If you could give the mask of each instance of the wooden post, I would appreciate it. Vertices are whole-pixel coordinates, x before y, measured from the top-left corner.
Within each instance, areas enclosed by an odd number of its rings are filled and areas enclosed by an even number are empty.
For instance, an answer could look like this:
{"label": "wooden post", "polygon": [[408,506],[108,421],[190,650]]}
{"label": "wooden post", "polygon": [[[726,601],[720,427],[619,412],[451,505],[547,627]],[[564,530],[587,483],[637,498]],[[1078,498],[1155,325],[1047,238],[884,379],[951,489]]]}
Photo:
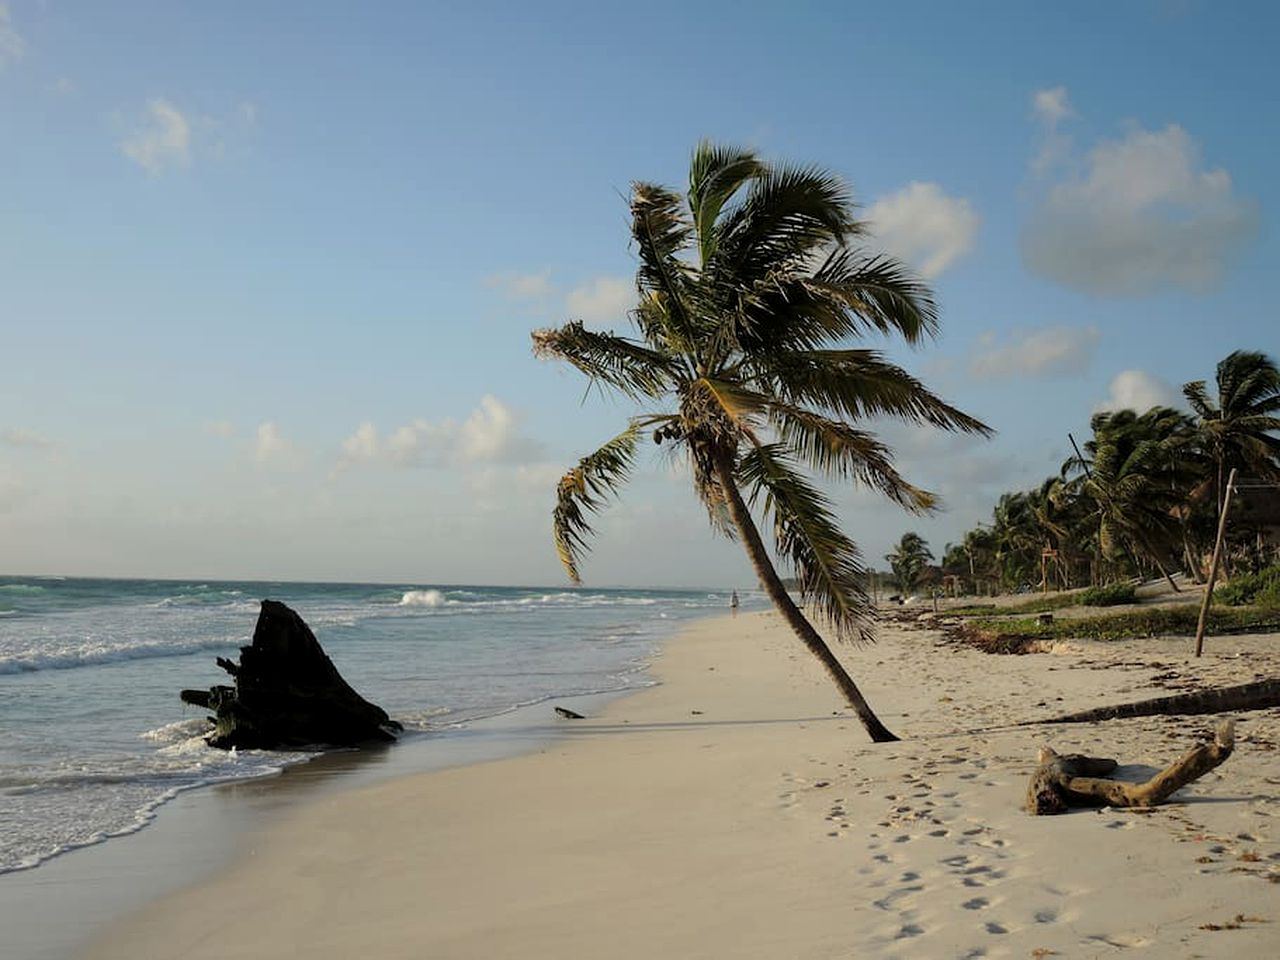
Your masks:
{"label": "wooden post", "polygon": [[1237,470],[1233,467],[1229,476],[1216,536],[1210,572],[1199,615],[1196,635],[1195,654],[1196,658],[1201,657],[1208,610],[1210,606],[1221,557],[1221,551]]}

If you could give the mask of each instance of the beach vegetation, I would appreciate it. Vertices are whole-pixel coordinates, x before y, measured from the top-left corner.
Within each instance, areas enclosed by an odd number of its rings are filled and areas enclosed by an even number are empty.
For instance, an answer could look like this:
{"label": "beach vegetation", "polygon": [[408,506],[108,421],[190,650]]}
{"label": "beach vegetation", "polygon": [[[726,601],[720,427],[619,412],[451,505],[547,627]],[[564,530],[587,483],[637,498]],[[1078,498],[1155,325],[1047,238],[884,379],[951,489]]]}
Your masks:
{"label": "beach vegetation", "polygon": [[1128,583],[1116,583],[1095,587],[1089,587],[1075,595],[1075,602],[1083,606],[1102,607],[1137,603],[1135,587]]}
{"label": "beach vegetation", "polygon": [[1241,573],[1215,591],[1214,601],[1230,606],[1256,605],[1280,609],[1280,565],[1269,567],[1255,573]]}
{"label": "beach vegetation", "polygon": [[1223,569],[1231,578],[1280,562],[1280,372],[1274,359],[1259,351],[1235,350],[1218,362],[1212,386],[1199,379],[1182,387],[1191,415],[1168,407],[1097,412],[1090,420],[1090,435],[1059,471],[1032,490],[1004,493],[993,508],[990,521],[977,526],[944,550],[942,570],[971,595],[1011,592],[1037,585],[1044,591],[1103,585],[1133,579],[1164,578],[1176,592],[1175,570],[1200,583],[1206,576],[1229,472],[1236,468],[1238,476],[1224,544]]}
{"label": "beach vegetation", "polygon": [[687,191],[637,181],[630,194],[631,236],[639,263],[631,335],[596,331],[577,320],[532,334],[536,356],[567,361],[597,385],[619,393],[641,407],[621,432],[570,469],[558,483],[552,527],[561,562],[575,583],[592,531],[590,518],[616,496],[634,468],[643,440],[648,438],[684,462],[712,529],[740,542],[766,593],[809,652],[823,664],[875,742],[896,739],[877,717],[812,622],[788,594],[766,545],[794,575],[807,612],[842,640],[872,640],[873,608],[866,592],[867,571],[854,541],[841,527],[822,481],[867,486],[913,514],[934,509],[937,498],[899,474],[889,449],[866,424],[884,418],[985,436],[989,427],[952,406],[879,352],[856,345],[866,335],[888,335],[916,345],[936,335],[939,316],[929,288],[894,259],[862,248],[866,225],[855,217],[851,192],[839,178],[820,168],[770,163],[749,151],[703,141],[692,154]]}
{"label": "beach vegetation", "polygon": [[[965,638],[993,652],[1021,652],[1029,642],[1078,639],[1113,641],[1159,637],[1190,637],[1195,634],[1199,609],[1192,604],[1142,608],[1091,617],[1065,618],[1044,622],[1035,617],[1015,618],[977,618],[966,621],[960,629]],[[1280,610],[1257,607],[1228,608],[1217,606],[1210,608],[1207,626],[1213,633],[1280,632]]]}

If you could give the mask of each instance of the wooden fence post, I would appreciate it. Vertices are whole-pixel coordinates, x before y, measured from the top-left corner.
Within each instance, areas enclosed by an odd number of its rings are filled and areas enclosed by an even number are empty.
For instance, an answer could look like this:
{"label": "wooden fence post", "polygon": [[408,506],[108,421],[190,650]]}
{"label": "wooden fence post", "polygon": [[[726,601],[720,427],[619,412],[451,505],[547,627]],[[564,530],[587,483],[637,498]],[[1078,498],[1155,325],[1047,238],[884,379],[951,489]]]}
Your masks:
{"label": "wooden fence post", "polygon": [[1210,606],[1221,557],[1221,553],[1228,513],[1230,508],[1236,475],[1236,468],[1232,468],[1227,483],[1227,488],[1219,521],[1212,558],[1210,572],[1199,615],[1196,635],[1195,654],[1197,658],[1201,656],[1208,611]]}

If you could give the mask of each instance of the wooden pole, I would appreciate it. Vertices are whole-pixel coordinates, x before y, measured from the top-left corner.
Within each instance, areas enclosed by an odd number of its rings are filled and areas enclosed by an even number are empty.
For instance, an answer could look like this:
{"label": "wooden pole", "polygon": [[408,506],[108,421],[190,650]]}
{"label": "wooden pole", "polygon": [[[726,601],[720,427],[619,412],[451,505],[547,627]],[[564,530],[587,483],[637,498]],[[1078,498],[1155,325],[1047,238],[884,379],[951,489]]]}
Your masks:
{"label": "wooden pole", "polygon": [[1236,469],[1232,468],[1229,476],[1216,536],[1209,577],[1206,585],[1198,620],[1196,637],[1195,654],[1196,658],[1201,657],[1207,617],[1218,572],[1225,529],[1235,483]]}

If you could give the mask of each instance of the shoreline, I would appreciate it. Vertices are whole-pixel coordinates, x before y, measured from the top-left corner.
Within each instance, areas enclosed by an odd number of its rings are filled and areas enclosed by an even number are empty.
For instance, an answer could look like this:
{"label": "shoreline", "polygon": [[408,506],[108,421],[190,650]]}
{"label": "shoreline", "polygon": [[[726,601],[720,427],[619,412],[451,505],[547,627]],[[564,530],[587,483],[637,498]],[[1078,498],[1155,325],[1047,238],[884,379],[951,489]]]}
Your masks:
{"label": "shoreline", "polygon": [[770,612],[698,621],[665,641],[650,670],[662,683],[621,698],[529,754],[324,792],[251,836],[242,854],[204,880],[158,899],[103,932],[82,956],[93,959],[167,957],[176,942],[188,957],[249,957],[304,952],[320,957],[697,957],[990,956],[1109,955],[1124,948],[1153,947],[1157,956],[1272,957],[1280,944],[1274,885],[1280,878],[1276,760],[1280,710],[1240,715],[1238,752],[1229,762],[1149,814],[1103,809],[1035,819],[1021,812],[1022,789],[1044,736],[1058,749],[1117,755],[1124,773],[1137,778],[1179,754],[1212,723],[1211,718],[1144,718],[1047,730],[1003,728],[1060,701],[1074,709],[1132,699],[1182,667],[1213,683],[1280,666],[1268,637],[1221,637],[1211,655],[1193,662],[1179,641],[1079,644],[1059,653],[1002,658],[941,644],[936,634],[884,623],[878,645],[837,651],[900,743],[871,746],[825,676]]}
{"label": "shoreline", "polygon": [[244,855],[252,836],[288,814],[295,804],[319,803],[326,796],[416,774],[508,758],[532,751],[564,734],[563,723],[550,714],[553,704],[564,704],[581,712],[594,712],[609,702],[649,689],[646,684],[617,690],[550,698],[465,722],[463,726],[421,733],[406,741],[351,750],[329,750],[268,776],[210,784],[183,791],[157,808],[151,819],[134,831],[66,850],[32,867],[0,874],[0,929],[5,930],[6,960],[66,960],[79,954],[110,925],[164,896],[208,879]]}

